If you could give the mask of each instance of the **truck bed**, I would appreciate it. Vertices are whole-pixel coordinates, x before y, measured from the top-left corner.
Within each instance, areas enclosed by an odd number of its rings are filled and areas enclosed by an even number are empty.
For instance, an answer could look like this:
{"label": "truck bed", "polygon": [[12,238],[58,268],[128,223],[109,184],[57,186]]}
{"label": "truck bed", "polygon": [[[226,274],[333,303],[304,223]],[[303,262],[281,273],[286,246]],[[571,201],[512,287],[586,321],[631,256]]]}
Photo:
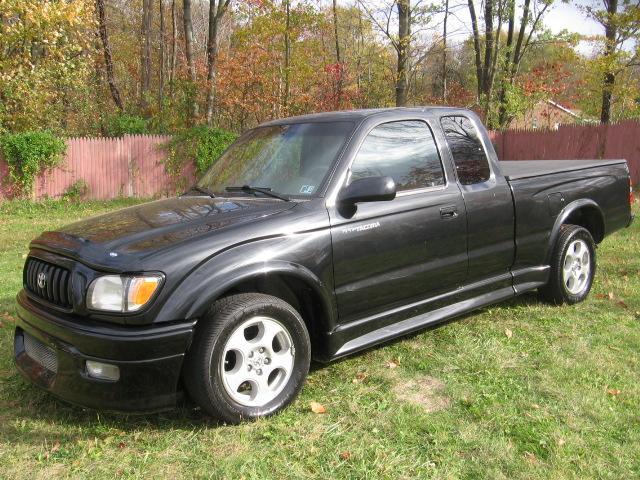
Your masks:
{"label": "truck bed", "polygon": [[502,171],[505,177],[510,180],[516,180],[578,170],[600,167],[622,163],[626,161],[621,159],[619,160],[533,160],[511,161],[500,161],[499,163]]}

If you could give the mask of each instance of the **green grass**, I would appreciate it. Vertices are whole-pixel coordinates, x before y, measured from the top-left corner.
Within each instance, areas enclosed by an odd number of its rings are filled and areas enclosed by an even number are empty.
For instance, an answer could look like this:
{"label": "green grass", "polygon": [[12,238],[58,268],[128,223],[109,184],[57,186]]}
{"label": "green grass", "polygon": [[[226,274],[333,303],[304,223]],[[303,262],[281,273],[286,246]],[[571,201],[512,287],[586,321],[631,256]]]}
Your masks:
{"label": "green grass", "polygon": [[[121,201],[108,203],[62,204],[6,203],[0,206],[0,469],[0,478],[92,477],[244,478],[537,478],[561,479],[610,478],[640,478],[640,223],[605,240],[598,251],[599,268],[592,294],[586,302],[575,306],[553,307],[539,303],[533,293],[486,309],[445,325],[312,371],[301,396],[282,415],[241,426],[220,426],[188,408],[150,416],[120,416],[88,411],[66,405],[27,383],[17,374],[12,361],[12,325],[14,297],[21,285],[21,271],[29,240],[41,231],[132,202]],[[308,406],[313,400],[325,406],[326,414],[314,414]]]}

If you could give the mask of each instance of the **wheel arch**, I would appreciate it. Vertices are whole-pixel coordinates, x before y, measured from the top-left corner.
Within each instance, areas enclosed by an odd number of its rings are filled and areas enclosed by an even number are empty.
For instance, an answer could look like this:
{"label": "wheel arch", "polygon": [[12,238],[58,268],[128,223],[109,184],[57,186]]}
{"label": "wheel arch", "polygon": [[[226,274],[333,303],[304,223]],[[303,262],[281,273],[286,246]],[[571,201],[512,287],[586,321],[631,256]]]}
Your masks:
{"label": "wheel arch", "polygon": [[187,318],[202,318],[213,303],[219,299],[231,295],[241,293],[261,293],[274,296],[283,300],[290,304],[299,312],[307,327],[312,343],[312,352],[321,356],[322,346],[321,342],[322,332],[330,329],[335,317],[335,307],[332,296],[324,283],[303,266],[282,262],[268,266],[258,265],[235,272],[225,272],[225,281],[219,278],[209,282],[209,287],[205,286],[201,289],[204,294],[194,295],[193,303],[187,313]]}
{"label": "wheel arch", "polygon": [[547,263],[549,263],[555,245],[559,236],[561,226],[567,224],[571,224],[580,226],[588,230],[592,236],[596,244],[600,243],[604,239],[605,233],[605,221],[603,212],[597,203],[589,199],[581,199],[570,203],[559,214],[553,226],[549,242],[547,254]]}

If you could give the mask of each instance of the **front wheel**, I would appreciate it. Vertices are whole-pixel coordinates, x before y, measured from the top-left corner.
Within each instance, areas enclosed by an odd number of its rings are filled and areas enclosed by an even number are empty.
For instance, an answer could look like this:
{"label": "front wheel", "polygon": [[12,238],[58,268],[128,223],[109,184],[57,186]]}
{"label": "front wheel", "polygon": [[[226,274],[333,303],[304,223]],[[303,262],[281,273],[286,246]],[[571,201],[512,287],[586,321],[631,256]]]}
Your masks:
{"label": "front wheel", "polygon": [[545,286],[539,289],[540,295],[546,300],[557,305],[565,303],[572,304],[583,301],[589,295],[595,273],[596,267],[596,256],[595,243],[589,231],[582,227],[574,225],[562,225],[554,250],[551,261],[551,269],[549,281]]}
{"label": "front wheel", "polygon": [[185,361],[184,376],[186,388],[193,399],[203,410],[227,423],[235,423],[276,413],[290,404],[301,389],[309,369],[311,350],[309,336],[303,320],[292,306],[278,298],[262,294],[238,294],[221,299],[213,305],[208,315],[202,319],[192,346]]}

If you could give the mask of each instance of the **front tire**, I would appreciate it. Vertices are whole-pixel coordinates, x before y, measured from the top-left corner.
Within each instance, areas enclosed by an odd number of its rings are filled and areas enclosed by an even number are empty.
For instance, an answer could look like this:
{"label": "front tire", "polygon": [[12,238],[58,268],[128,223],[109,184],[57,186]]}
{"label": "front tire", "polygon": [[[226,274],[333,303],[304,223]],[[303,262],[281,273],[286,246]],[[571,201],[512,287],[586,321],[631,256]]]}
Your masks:
{"label": "front tire", "polygon": [[292,402],[301,389],[309,369],[311,352],[309,335],[303,320],[292,306],[280,299],[269,295],[250,293],[229,296],[217,301],[201,321],[194,340],[185,360],[184,374],[185,386],[193,400],[207,413],[227,423],[236,423],[277,413]]}
{"label": "front tire", "polygon": [[589,231],[582,227],[575,225],[562,225],[552,256],[550,277],[547,284],[539,290],[541,297],[548,302],[558,305],[565,303],[574,304],[582,301],[589,295],[596,269],[596,245]]}

